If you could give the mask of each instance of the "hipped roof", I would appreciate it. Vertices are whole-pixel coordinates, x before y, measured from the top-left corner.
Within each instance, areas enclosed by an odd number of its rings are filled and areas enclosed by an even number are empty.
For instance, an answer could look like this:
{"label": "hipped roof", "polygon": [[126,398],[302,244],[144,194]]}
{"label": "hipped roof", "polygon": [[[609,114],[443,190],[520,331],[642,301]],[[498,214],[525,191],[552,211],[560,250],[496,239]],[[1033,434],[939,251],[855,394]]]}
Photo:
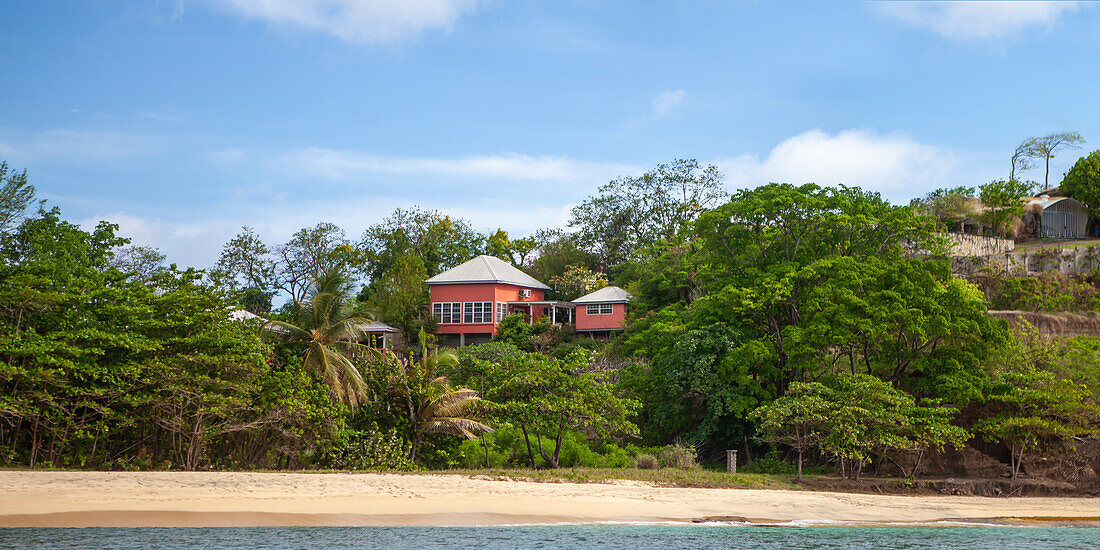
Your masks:
{"label": "hipped roof", "polygon": [[438,284],[487,283],[496,283],[509,284],[529,288],[549,290],[548,286],[504,261],[492,256],[482,255],[430,278],[424,282],[429,285]]}
{"label": "hipped roof", "polygon": [[575,304],[604,303],[625,303],[630,301],[632,296],[620,287],[614,286],[608,286],[571,301]]}

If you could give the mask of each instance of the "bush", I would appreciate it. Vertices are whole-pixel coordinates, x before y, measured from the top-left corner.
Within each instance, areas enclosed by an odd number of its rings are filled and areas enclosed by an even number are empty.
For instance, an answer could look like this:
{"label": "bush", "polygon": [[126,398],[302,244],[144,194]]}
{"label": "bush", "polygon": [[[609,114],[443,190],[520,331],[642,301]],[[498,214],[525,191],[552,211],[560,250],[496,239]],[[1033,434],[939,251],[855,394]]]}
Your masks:
{"label": "bush", "polygon": [[338,436],[339,440],[323,462],[325,466],[336,469],[359,470],[410,470],[412,466],[408,459],[410,444],[394,431],[385,432],[373,430],[347,430]]}
{"label": "bush", "polygon": [[764,474],[787,475],[792,474],[796,471],[793,466],[782,459],[782,454],[778,449],[773,448],[764,455],[746,466],[743,470],[747,473],[759,473]]}
{"label": "bush", "polygon": [[698,468],[696,450],[691,447],[677,443],[661,448],[657,454],[657,459],[662,467],[690,470]]}
{"label": "bush", "polygon": [[507,461],[508,457],[505,453],[501,452],[500,448],[487,439],[488,448],[488,454],[480,439],[476,440],[467,440],[462,441],[456,453],[456,458],[459,466],[466,469],[493,468],[499,468],[504,467]]}
{"label": "bush", "polygon": [[654,470],[659,468],[660,464],[656,456],[647,453],[645,454],[639,454],[635,459],[635,466],[640,469],[647,470]]}

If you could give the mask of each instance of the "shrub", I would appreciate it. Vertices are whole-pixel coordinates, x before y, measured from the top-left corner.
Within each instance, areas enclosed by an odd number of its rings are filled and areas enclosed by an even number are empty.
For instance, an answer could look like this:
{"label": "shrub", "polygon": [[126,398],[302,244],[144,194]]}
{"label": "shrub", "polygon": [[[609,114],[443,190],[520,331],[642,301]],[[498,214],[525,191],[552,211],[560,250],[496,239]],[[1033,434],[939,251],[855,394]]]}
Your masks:
{"label": "shrub", "polygon": [[778,449],[773,448],[764,455],[746,466],[743,470],[747,473],[754,473],[784,475],[793,474],[795,470],[793,466],[782,459],[781,453]]}
{"label": "shrub", "polygon": [[662,467],[674,468],[686,470],[689,470],[698,468],[696,453],[695,448],[677,443],[662,448],[658,451],[657,458]]}
{"label": "shrub", "polygon": [[654,470],[659,468],[660,464],[656,456],[647,453],[645,454],[639,454],[635,459],[635,466],[640,469],[647,470]]}

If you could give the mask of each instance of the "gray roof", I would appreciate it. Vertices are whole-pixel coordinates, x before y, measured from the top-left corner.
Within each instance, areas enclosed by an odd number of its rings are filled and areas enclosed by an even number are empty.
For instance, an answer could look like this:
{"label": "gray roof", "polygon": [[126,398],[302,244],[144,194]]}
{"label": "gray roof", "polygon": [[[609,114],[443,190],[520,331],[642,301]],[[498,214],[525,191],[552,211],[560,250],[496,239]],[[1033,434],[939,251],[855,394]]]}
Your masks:
{"label": "gray roof", "polygon": [[462,264],[430,278],[424,282],[428,284],[494,283],[510,284],[523,287],[549,290],[550,287],[530,276],[506,262],[495,257],[486,255],[481,255]]}
{"label": "gray roof", "polygon": [[373,321],[373,322],[361,325],[360,329],[365,332],[389,332],[394,333],[399,332],[397,329],[385,323],[378,321]]}
{"label": "gray roof", "polygon": [[229,318],[232,320],[240,321],[244,320],[257,319],[263,320],[263,318],[248,311],[243,309],[237,309],[229,312]]}
{"label": "gray roof", "polygon": [[608,286],[571,301],[575,304],[626,302],[630,301],[632,296],[620,287],[614,286]]}

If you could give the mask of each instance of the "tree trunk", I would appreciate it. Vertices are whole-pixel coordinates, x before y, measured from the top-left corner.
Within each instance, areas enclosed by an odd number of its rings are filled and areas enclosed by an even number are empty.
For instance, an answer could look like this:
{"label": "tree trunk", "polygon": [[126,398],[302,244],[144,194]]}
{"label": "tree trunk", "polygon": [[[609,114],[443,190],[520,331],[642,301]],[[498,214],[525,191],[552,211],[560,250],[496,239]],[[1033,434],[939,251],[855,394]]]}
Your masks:
{"label": "tree trunk", "polygon": [[486,468],[490,468],[489,448],[488,447],[484,432],[480,433],[480,437],[485,453],[485,464]]}
{"label": "tree trunk", "polygon": [[533,469],[538,469],[535,460],[532,448],[530,444],[528,432],[525,426],[521,424],[521,429],[524,436],[530,462]]}
{"label": "tree trunk", "polygon": [[803,449],[800,447],[798,450],[797,469],[797,473],[796,482],[801,483],[802,481],[803,453]]}

